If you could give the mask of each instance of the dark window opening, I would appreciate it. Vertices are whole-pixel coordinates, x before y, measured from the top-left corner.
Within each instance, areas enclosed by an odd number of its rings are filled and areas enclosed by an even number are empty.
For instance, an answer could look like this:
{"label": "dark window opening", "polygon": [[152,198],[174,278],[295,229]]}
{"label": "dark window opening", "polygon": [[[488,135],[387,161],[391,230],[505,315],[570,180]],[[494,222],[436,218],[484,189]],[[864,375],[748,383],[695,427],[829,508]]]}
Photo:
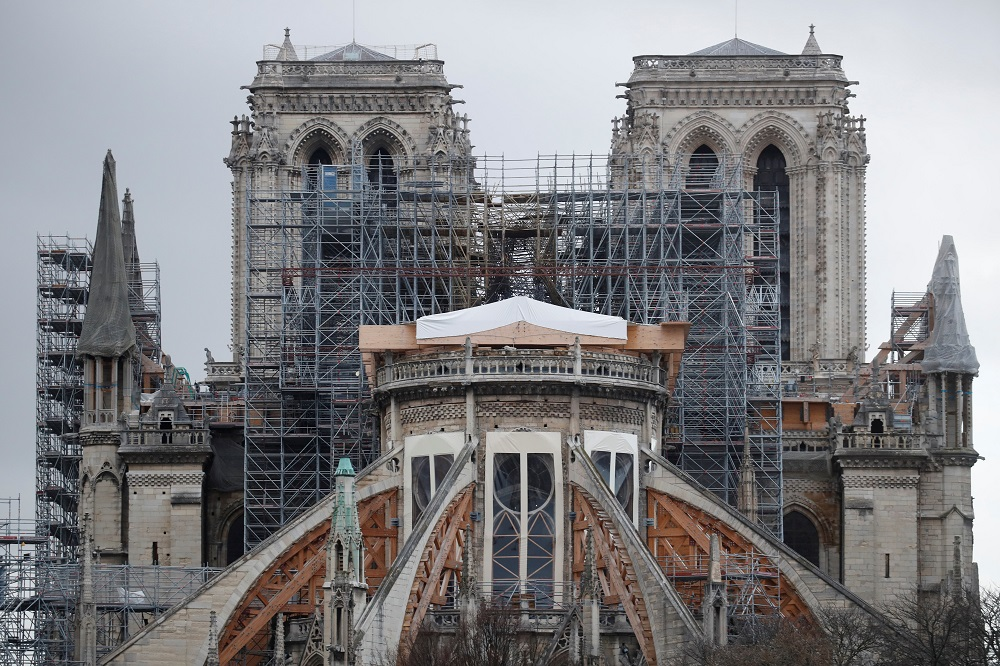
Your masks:
{"label": "dark window opening", "polygon": [[768,145],[761,153],[757,161],[757,172],[754,178],[753,188],[755,191],[777,193],[778,240],[779,259],[781,360],[790,360],[790,196],[789,178],[786,171],[786,161],[780,150],[773,145]]}
{"label": "dark window opening", "polygon": [[873,418],[871,422],[870,428],[870,432],[874,434],[880,434],[884,433],[884,421],[880,418]]}
{"label": "dark window opening", "polygon": [[152,544],[152,565],[159,565],[158,542],[153,541]]}
{"label": "dark window opening", "polygon": [[316,148],[310,156],[308,162],[311,165],[332,165],[332,159],[326,148]]}
{"label": "dark window opening", "polygon": [[225,561],[226,565],[232,564],[244,554],[244,516],[241,512],[231,523],[227,532],[226,539],[226,546]]}
{"label": "dark window opening", "polygon": [[817,529],[811,520],[799,511],[792,511],[784,516],[784,543],[797,552],[813,564],[819,567],[819,535]]}
{"label": "dark window opening", "polygon": [[397,176],[392,157],[387,148],[379,146],[369,157],[367,167],[367,176],[370,184],[374,187],[380,190],[396,190]]}
{"label": "dark window opening", "polygon": [[885,571],[884,576],[886,579],[890,578],[890,554],[886,553],[885,556]]}
{"label": "dark window opening", "polygon": [[719,166],[719,160],[715,152],[708,146],[703,144],[694,150],[689,161],[689,172],[686,185],[688,189],[712,189]]}

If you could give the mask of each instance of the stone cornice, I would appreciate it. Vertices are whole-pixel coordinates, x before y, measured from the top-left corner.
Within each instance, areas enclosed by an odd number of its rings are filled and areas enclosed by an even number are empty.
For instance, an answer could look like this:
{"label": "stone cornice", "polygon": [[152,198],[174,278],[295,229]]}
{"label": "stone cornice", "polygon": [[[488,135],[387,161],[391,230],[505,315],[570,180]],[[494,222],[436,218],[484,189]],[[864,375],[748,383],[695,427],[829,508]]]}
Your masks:
{"label": "stone cornice", "polygon": [[641,55],[633,58],[634,69],[626,85],[630,87],[643,84],[669,81],[674,84],[702,77],[719,80],[733,80],[735,73],[742,73],[743,78],[753,77],[755,82],[776,84],[783,81],[785,85],[835,84],[845,88],[849,83],[841,67],[842,56],[832,55],[798,56],[785,55],[746,57],[674,55]]}
{"label": "stone cornice", "polygon": [[[751,107],[758,108],[762,106],[793,107],[813,107],[819,109],[842,109],[843,101],[835,96],[838,92],[826,86],[824,91],[815,85],[805,85],[771,84],[762,83],[751,86],[722,85],[716,86],[673,88],[660,91],[657,96],[646,96],[635,104],[636,110],[655,109],[666,107],[688,107],[702,109],[706,107]],[[633,95],[644,97],[637,91]]]}
{"label": "stone cornice", "polygon": [[940,465],[971,467],[982,458],[974,449],[939,449],[930,451],[933,460]]}
{"label": "stone cornice", "polygon": [[194,445],[167,445],[154,448],[145,446],[132,446],[124,445],[119,448],[118,452],[123,461],[131,465],[138,464],[192,464],[203,465],[211,455],[211,448],[206,444]]}
{"label": "stone cornice", "polygon": [[318,113],[357,113],[361,114],[386,113],[427,113],[431,108],[430,99],[447,99],[447,92],[429,93],[421,91],[386,91],[358,92],[353,90],[349,93],[338,91],[328,91],[281,93],[274,95],[272,100],[266,100],[274,107],[269,109],[280,113],[300,113],[314,115]]}

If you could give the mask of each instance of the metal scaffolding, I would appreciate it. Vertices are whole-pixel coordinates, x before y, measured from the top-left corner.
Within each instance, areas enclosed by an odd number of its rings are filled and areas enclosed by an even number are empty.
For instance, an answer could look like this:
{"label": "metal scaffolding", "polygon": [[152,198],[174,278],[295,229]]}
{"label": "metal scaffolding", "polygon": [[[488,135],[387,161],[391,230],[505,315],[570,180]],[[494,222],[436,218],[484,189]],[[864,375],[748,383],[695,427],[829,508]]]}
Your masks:
{"label": "metal scaffolding", "polygon": [[0,664],[31,664],[35,654],[35,642],[38,616],[35,603],[36,575],[35,558],[47,538],[35,535],[34,522],[29,518],[22,518],[20,498],[0,499]]}
{"label": "metal scaffolding", "polygon": [[79,495],[79,469],[81,453],[78,437],[83,396],[82,369],[76,361],[76,345],[82,326],[88,296],[92,246],[86,239],[63,236],[38,236],[37,244],[36,458],[37,534],[48,538],[40,558],[75,558],[77,542],[77,510]]}
{"label": "metal scaffolding", "polygon": [[[15,608],[10,608],[9,623],[22,631],[16,638],[21,660],[2,663],[71,663],[74,640],[74,614],[79,591],[77,583],[67,584],[67,567],[74,570],[79,556],[79,516],[81,451],[79,433],[83,399],[83,374],[75,352],[87,308],[93,246],[87,239],[64,236],[37,236],[36,469],[36,522],[30,542],[33,550],[18,564],[18,580],[24,582]],[[160,292],[158,263],[135,263],[128,266],[130,309],[137,333],[137,348],[145,358],[160,362]],[[136,388],[142,387],[142,363],[136,363]]]}
{"label": "metal scaffolding", "polygon": [[359,325],[404,323],[424,316],[521,295],[644,324],[686,319],[693,324],[678,384],[676,407],[670,412],[664,436],[674,459],[709,489],[734,503],[744,451],[752,457],[760,522],[781,536],[780,361],[777,194],[745,191],[741,157],[723,156],[711,170],[697,174],[681,156],[662,156],[650,162],[617,155],[613,159],[570,155],[520,161],[479,157],[472,172],[468,158],[393,165],[393,174],[374,173],[357,157],[352,165],[312,165],[290,175],[288,188],[270,191],[246,183],[246,337],[244,350],[247,388],[245,508],[247,547],[253,547],[330,490],[332,460],[347,455],[358,469],[373,460],[380,448],[357,342]]}

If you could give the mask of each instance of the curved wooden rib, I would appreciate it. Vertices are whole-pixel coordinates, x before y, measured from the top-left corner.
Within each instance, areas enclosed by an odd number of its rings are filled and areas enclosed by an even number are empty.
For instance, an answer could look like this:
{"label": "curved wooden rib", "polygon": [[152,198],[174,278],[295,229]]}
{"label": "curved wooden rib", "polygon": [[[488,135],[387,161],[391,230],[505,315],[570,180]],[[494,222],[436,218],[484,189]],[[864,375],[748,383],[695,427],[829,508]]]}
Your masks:
{"label": "curved wooden rib", "polygon": [[399,527],[393,525],[393,520],[398,517],[398,508],[399,490],[395,488],[363,500],[358,506],[359,522],[363,534],[365,566],[365,580],[369,587],[368,594],[370,599],[384,578],[398,551],[398,541]]}
{"label": "curved wooden rib", "polygon": [[[247,594],[229,620],[220,638],[220,663],[229,664],[241,650],[253,644],[260,647],[266,647],[271,619],[279,612],[294,614],[308,614],[313,610],[315,594],[321,594],[325,573],[325,546],[329,532],[329,522],[325,521],[296,543],[268,568]],[[244,664],[261,664],[264,657],[248,654]]]}
{"label": "curved wooden rib", "polygon": [[[718,533],[723,554],[745,555],[747,560],[755,559],[754,568],[758,574],[756,581],[766,597],[780,599],[779,609],[783,617],[812,624],[816,621],[787,578],[779,570],[778,566],[729,525],[697,508],[657,490],[647,488],[647,516],[654,520],[654,526],[647,527],[647,546],[671,579],[675,587],[693,612],[700,613],[704,580],[706,573],[711,533]],[[732,599],[738,594],[741,586],[746,584],[748,571],[728,580]],[[770,608],[760,607],[754,609],[766,613]]]}
{"label": "curved wooden rib", "polygon": [[430,604],[440,605],[446,603],[448,591],[457,592],[465,543],[465,529],[469,524],[475,485],[473,482],[455,496],[438,521],[423,553],[409,597],[400,642],[415,638],[421,627]]}
{"label": "curved wooden rib", "polygon": [[[266,648],[269,639],[271,619],[279,612],[292,616],[309,616],[322,601],[322,588],[326,573],[326,543],[329,536],[330,524],[328,520],[317,526],[272,562],[240,602],[220,636],[220,663],[227,664],[245,648],[249,648],[247,656],[239,663],[251,666],[265,662],[265,657],[249,654]],[[394,488],[363,500],[358,506],[359,520],[365,545],[365,571],[371,594],[384,577],[397,552],[398,530],[390,521],[398,515],[398,489]]]}
{"label": "curved wooden rib", "polygon": [[599,579],[602,588],[604,604],[621,604],[624,610],[648,665],[653,666],[657,663],[650,619],[631,561],[626,550],[617,546],[621,540],[610,518],[600,510],[584,490],[574,484],[572,488],[572,507],[577,516],[573,522],[573,570],[574,582],[579,583],[584,568],[585,544],[585,535],[588,528],[592,530]]}

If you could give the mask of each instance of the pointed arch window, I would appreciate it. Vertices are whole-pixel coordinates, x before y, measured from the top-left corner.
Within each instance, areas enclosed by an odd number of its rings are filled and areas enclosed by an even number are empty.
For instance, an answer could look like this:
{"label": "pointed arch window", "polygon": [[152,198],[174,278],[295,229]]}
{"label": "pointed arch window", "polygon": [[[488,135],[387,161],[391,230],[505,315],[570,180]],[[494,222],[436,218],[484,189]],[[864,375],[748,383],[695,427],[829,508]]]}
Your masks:
{"label": "pointed arch window", "polygon": [[702,144],[694,150],[690,158],[688,174],[686,185],[687,189],[713,189],[716,180],[720,164],[719,159],[714,150],[706,144]]}
{"label": "pointed arch window", "polygon": [[820,550],[820,544],[819,533],[813,521],[804,514],[793,509],[784,516],[783,531],[785,544],[797,552],[816,566],[820,566],[819,556]]}
{"label": "pointed arch window", "polygon": [[[778,241],[780,317],[781,360],[790,360],[790,200],[789,178],[786,169],[786,160],[780,149],[770,143],[761,153],[756,162],[757,171],[754,176],[753,189],[764,194],[769,193],[776,194],[777,202],[771,202],[778,217]],[[767,199],[762,197],[762,203],[767,204]]]}
{"label": "pointed arch window", "polygon": [[241,557],[245,552],[244,543],[244,515],[241,511],[237,516],[234,517],[227,530],[225,543],[226,550],[224,560],[226,565],[231,564]]}
{"label": "pointed arch window", "polygon": [[559,552],[562,510],[562,490],[561,471],[558,461],[559,439],[556,433],[487,433],[487,449],[491,451],[487,461],[487,523],[491,528],[486,537],[487,566],[484,575],[491,581],[494,595],[500,598],[529,595],[536,606],[551,603],[555,590],[554,581],[560,579],[561,571]]}
{"label": "pointed arch window", "polygon": [[397,185],[397,174],[393,157],[386,146],[378,146],[370,155],[367,162],[367,174],[369,183],[378,190],[387,191],[395,190]]}

